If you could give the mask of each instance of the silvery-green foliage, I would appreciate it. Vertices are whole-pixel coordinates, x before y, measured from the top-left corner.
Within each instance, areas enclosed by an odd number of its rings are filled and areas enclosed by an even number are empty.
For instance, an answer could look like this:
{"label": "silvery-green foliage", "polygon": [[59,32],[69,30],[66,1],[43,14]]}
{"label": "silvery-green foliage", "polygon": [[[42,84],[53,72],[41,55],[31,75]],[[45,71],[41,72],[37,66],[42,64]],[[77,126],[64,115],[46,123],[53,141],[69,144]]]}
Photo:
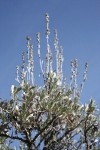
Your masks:
{"label": "silvery-green foliage", "polygon": [[[40,42],[40,33],[36,33],[37,41],[37,45],[41,72],[41,76],[43,77],[44,85],[40,87],[35,85],[34,74],[34,57],[33,46],[31,43],[31,38],[27,35],[27,59],[25,59],[25,53],[22,53],[22,61],[21,72],[19,66],[16,67],[16,81],[18,82],[18,86],[12,85],[11,88],[11,99],[8,101],[1,101],[0,104],[0,149],[11,150],[11,144],[15,142],[15,141],[19,142],[19,149],[22,150],[58,150],[87,150],[91,149],[95,150],[99,150],[100,142],[100,114],[95,103],[91,98],[88,104],[82,104],[80,98],[84,83],[87,77],[88,64],[86,62],[82,85],[78,86],[77,82],[78,68],[78,63],[77,59],[71,61],[71,70],[72,72],[69,85],[65,80],[62,69],[63,61],[63,52],[62,47],[59,46],[57,30],[55,30],[54,46],[55,50],[56,58],[56,68],[53,72],[53,65],[52,54],[49,42],[50,29],[49,28],[49,16],[50,15],[46,14],[46,32],[47,50],[46,59],[43,61],[41,57]],[[5,145],[6,142],[9,145]],[[16,147],[12,149],[17,149]]]}

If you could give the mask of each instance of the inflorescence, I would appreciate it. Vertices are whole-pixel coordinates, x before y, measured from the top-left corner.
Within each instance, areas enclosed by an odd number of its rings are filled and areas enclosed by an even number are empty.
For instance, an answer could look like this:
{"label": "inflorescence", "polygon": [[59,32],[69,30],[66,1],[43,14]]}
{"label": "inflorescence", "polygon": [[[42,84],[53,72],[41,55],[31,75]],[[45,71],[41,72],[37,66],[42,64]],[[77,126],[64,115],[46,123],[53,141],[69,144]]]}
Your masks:
{"label": "inflorescence", "polygon": [[[40,65],[41,73],[43,77],[45,82],[45,86],[47,86],[48,79],[51,74],[53,80],[53,78],[56,78],[57,80],[57,85],[60,87],[66,85],[64,84],[65,82],[62,68],[63,64],[63,59],[64,61],[63,54],[63,50],[62,46],[59,46],[59,42],[57,30],[54,31],[55,38],[54,39],[54,44],[56,59],[56,68],[54,72],[53,70],[53,66],[52,53],[51,48],[49,42],[50,31],[49,24],[49,17],[48,13],[45,14],[46,24],[46,37],[47,51],[45,60],[44,62],[41,58],[41,54],[40,37],[40,33],[38,32],[36,33],[37,45],[37,51]],[[33,46],[31,43],[31,39],[28,35],[26,38],[27,42],[27,58],[25,61],[25,54],[23,51],[22,56],[22,64],[20,74],[19,71],[19,66],[16,66],[16,80],[22,87],[24,84],[24,82],[33,86],[35,85],[34,72],[34,60],[33,56],[34,56],[33,50]],[[85,80],[86,82],[87,76],[88,65],[86,62],[85,67],[85,69],[83,77],[83,80],[80,86],[81,87],[78,87],[77,80],[78,71],[77,70],[78,66],[78,62],[77,59],[75,59],[71,61],[71,69],[72,73],[70,79],[70,87],[69,87],[72,92],[72,95],[75,99],[76,95],[79,98],[82,91]]]}

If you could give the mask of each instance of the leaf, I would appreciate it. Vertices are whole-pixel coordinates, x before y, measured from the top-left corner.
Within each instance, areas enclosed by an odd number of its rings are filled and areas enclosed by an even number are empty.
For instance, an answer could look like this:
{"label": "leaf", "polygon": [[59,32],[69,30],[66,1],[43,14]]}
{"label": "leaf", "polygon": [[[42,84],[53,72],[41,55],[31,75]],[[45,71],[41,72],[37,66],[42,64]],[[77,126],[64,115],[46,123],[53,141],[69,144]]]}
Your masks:
{"label": "leaf", "polygon": [[68,111],[66,109],[68,108],[64,107],[62,108],[61,109],[61,113],[64,113]]}
{"label": "leaf", "polygon": [[23,88],[19,87],[20,88],[14,87],[14,88],[14,96],[16,96],[16,94]]}

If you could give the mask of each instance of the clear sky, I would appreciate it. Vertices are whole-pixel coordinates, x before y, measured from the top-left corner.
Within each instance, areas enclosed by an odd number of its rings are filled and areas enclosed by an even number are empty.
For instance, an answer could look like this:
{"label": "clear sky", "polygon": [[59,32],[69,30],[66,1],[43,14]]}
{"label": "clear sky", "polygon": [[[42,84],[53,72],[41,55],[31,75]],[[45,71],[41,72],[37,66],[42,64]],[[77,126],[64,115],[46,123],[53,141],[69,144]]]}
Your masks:
{"label": "clear sky", "polygon": [[71,72],[70,69],[70,60],[77,57],[79,64],[79,75],[81,80],[83,75],[84,67],[85,62],[88,62],[89,66],[88,75],[88,79],[86,82],[81,99],[83,103],[88,101],[92,96],[100,106],[100,0],[0,0],[0,97],[5,98],[3,99],[9,98],[10,92],[10,86],[15,83],[15,72],[16,72],[15,68],[17,64],[20,65],[21,61],[21,55],[22,51],[26,51],[26,42],[25,38],[28,34],[32,37],[33,45],[34,45],[35,61],[36,66],[35,69],[39,73],[39,68],[37,64],[38,63],[36,53],[37,53],[36,40],[36,32],[41,32],[41,49],[43,57],[46,51],[45,44],[45,18],[44,16],[47,11],[50,17],[51,41],[52,44],[53,39],[53,31],[55,28],[58,30],[59,42],[63,47],[64,51],[64,63],[63,67],[64,69],[64,73],[67,77],[67,80],[69,80]]}

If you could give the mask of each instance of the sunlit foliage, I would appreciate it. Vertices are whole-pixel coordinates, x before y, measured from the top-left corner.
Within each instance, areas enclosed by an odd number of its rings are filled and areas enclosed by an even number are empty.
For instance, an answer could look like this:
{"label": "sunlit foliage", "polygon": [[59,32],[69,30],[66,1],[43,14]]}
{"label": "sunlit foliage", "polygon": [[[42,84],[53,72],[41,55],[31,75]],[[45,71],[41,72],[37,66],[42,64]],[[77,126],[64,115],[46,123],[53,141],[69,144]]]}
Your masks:
{"label": "sunlit foliage", "polygon": [[95,103],[91,98],[88,104],[82,104],[80,98],[84,83],[87,77],[88,63],[85,64],[85,69],[82,82],[79,86],[77,83],[78,67],[78,63],[77,59],[71,61],[71,68],[72,74],[70,80],[70,84],[66,83],[66,80],[63,74],[62,67],[64,58],[63,57],[63,51],[62,46],[59,46],[57,31],[56,29],[54,33],[55,35],[54,41],[54,45],[56,57],[56,68],[54,72],[53,65],[52,54],[49,42],[50,29],[49,28],[49,16],[50,15],[46,14],[46,29],[47,51],[46,58],[44,61],[41,59],[40,38],[40,33],[36,33],[37,42],[37,46],[41,72],[41,78],[43,79],[44,85],[42,86],[36,86],[34,78],[34,59],[33,46],[31,43],[31,38],[27,35],[27,60],[23,51],[22,56],[22,61],[21,72],[19,66],[16,67],[16,81],[18,82],[18,86],[14,85],[11,86],[11,99],[7,101],[1,101],[0,104],[0,150],[10,150],[17,149],[15,145],[12,149],[11,147],[12,143],[19,141],[19,149],[24,150],[86,150],[99,150],[100,142],[100,114]]}

